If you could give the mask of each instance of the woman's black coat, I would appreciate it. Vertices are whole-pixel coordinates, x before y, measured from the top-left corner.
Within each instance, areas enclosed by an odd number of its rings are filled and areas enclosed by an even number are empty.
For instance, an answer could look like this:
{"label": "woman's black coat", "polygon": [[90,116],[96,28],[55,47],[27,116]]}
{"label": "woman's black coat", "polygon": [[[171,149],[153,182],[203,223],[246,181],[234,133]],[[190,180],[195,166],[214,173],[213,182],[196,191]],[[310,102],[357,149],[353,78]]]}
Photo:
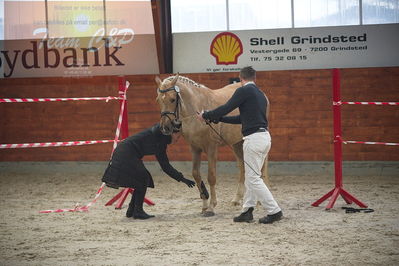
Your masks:
{"label": "woman's black coat", "polygon": [[171,143],[171,136],[162,135],[158,123],[152,127],[125,139],[116,147],[106,170],[103,176],[102,181],[113,187],[128,187],[132,188],[145,187],[154,187],[154,183],[151,175],[145,167],[142,160],[145,155],[155,155],[163,171],[174,179],[180,182],[183,177],[182,173],[179,172],[170,165],[169,160],[166,153],[167,145]]}

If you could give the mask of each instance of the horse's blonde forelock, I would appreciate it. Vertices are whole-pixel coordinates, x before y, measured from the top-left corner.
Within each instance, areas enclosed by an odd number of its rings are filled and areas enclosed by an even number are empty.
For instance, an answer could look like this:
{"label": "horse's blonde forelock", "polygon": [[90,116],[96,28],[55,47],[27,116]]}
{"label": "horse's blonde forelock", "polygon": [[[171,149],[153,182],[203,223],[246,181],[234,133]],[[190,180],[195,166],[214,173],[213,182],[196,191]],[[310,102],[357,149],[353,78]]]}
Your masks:
{"label": "horse's blonde forelock", "polygon": [[[179,76],[177,80],[187,84],[192,85],[196,87],[205,87],[205,86],[194,81],[187,77],[181,76]],[[162,86],[165,82],[166,81],[171,82],[176,76],[172,76],[165,78],[162,83]]]}

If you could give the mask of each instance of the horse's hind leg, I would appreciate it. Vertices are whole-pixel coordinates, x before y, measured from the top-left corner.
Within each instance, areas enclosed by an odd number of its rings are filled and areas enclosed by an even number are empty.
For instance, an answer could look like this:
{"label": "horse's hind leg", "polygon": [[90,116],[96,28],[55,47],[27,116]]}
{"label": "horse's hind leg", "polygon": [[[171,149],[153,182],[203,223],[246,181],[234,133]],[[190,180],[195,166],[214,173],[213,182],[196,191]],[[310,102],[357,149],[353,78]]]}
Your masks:
{"label": "horse's hind leg", "polygon": [[232,146],[234,147],[233,148],[234,152],[236,158],[237,164],[240,170],[240,174],[236,190],[236,193],[231,203],[235,206],[241,205],[240,204],[244,194],[244,189],[245,189],[244,185],[245,175],[245,171],[243,157],[243,151],[242,144],[243,146],[243,141],[242,141]]}
{"label": "horse's hind leg", "polygon": [[191,146],[192,156],[193,167],[192,168],[192,173],[194,180],[195,180],[200,193],[200,197],[203,201],[202,213],[205,213],[205,210],[208,209],[208,202],[209,194],[202,180],[200,173],[201,156],[202,150],[195,147]]}

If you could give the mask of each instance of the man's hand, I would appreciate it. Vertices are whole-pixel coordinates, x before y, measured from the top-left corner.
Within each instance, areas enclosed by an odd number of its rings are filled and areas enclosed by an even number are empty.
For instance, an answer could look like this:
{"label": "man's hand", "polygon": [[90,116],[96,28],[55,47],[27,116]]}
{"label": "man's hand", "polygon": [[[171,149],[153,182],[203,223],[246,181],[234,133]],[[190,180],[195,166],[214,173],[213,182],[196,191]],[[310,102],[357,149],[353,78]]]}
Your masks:
{"label": "man's hand", "polygon": [[203,114],[207,111],[202,110],[201,112],[197,112],[197,119],[208,124],[211,123],[215,123],[215,124],[219,123],[219,120],[213,120],[205,119],[203,116]]}
{"label": "man's hand", "polygon": [[195,186],[196,183],[194,181],[187,179],[183,177],[181,180],[181,182],[185,183],[187,186],[191,188]]}
{"label": "man's hand", "polygon": [[205,122],[205,120],[202,115],[203,115],[204,111],[203,109],[201,112],[197,112],[197,119],[201,121],[201,122]]}

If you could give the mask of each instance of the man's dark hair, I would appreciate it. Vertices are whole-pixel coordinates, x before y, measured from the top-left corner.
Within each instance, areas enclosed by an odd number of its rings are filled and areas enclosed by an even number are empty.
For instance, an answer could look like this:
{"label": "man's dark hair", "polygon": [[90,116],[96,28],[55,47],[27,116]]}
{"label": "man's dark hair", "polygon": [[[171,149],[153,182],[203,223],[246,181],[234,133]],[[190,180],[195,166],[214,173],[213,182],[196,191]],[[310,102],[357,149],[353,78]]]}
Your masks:
{"label": "man's dark hair", "polygon": [[247,66],[249,67],[245,67],[240,70],[240,78],[244,79],[245,80],[255,80],[256,76],[256,71],[251,67],[253,66]]}

